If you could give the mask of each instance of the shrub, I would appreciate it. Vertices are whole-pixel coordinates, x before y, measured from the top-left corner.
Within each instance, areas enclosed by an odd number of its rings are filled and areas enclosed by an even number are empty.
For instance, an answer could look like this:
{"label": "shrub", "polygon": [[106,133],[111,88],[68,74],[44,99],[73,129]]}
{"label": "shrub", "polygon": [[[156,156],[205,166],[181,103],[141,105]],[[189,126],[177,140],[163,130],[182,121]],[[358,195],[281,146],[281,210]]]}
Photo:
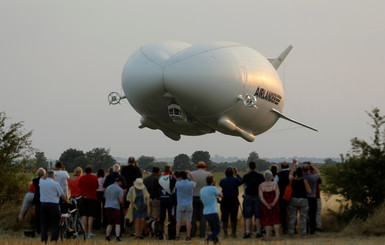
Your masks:
{"label": "shrub", "polygon": [[385,196],[385,166],[385,140],[383,128],[385,121],[385,117],[380,115],[379,109],[375,108],[368,115],[373,119],[374,137],[373,142],[370,144],[363,140],[357,138],[351,139],[352,147],[352,152],[347,154],[345,158],[341,156],[341,162],[333,166],[326,166],[322,168],[323,177],[325,181],[323,189],[326,193],[339,195],[343,197],[340,201],[340,209],[338,213],[339,217],[346,221],[350,221],[353,218],[357,218],[364,219],[370,215],[376,207],[380,206],[384,200]]}

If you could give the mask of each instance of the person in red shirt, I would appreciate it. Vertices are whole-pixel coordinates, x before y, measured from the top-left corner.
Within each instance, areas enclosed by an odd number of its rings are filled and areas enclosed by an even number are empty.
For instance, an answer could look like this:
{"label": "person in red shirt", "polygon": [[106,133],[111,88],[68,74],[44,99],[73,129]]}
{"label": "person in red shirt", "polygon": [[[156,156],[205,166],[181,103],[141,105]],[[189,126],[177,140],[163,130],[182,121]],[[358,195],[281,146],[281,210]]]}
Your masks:
{"label": "person in red shirt", "polygon": [[80,189],[78,184],[81,177],[82,177],[83,171],[81,167],[76,167],[74,171],[74,175],[68,179],[68,185],[70,189],[71,195],[70,197],[76,197],[81,196],[81,189]]}
{"label": "person in red shirt", "polygon": [[81,194],[83,198],[80,203],[80,213],[84,227],[85,231],[89,239],[90,238],[97,236],[92,232],[93,220],[96,216],[97,208],[97,193],[96,191],[98,187],[98,180],[96,176],[92,174],[92,166],[88,165],[85,169],[86,174],[82,176],[79,180],[78,186],[81,190]]}

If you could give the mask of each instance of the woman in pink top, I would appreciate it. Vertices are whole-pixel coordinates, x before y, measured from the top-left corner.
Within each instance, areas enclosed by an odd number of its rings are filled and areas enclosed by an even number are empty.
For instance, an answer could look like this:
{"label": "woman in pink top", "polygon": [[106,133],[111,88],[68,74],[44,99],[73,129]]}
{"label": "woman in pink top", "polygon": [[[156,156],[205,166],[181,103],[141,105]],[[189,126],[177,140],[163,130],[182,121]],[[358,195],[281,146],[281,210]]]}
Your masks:
{"label": "woman in pink top", "polygon": [[[106,217],[105,214],[104,207],[105,201],[103,189],[103,184],[105,176],[105,172],[103,169],[99,169],[97,173],[98,181],[99,184],[97,190],[97,202],[98,200],[96,217],[94,223],[95,230],[96,229],[100,229],[102,225],[102,217]],[[106,220],[103,219],[103,226],[105,226],[107,225]],[[103,214],[102,212],[103,209]]]}

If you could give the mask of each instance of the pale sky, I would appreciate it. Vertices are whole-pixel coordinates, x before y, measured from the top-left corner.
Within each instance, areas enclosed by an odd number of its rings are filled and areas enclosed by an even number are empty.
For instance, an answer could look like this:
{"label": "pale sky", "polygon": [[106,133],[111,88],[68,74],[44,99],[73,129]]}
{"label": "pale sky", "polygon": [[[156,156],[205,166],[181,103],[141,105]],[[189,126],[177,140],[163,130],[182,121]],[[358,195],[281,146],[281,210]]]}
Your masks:
{"label": "pale sky", "polygon": [[[190,155],[197,150],[206,150],[212,155],[247,157],[250,152],[255,151],[262,157],[288,157],[295,156],[318,157],[337,157],[348,152],[351,148],[350,140],[355,137],[370,141],[373,131],[369,124],[371,120],[365,112],[377,107],[385,114],[385,101],[383,97],[385,89],[385,1],[364,0],[282,1],[249,1],[197,0],[192,1],[170,0],[116,0],[112,1],[90,0],[77,1],[1,0],[0,5],[0,111],[5,111],[10,118],[9,122],[25,121],[25,128],[33,131],[33,146],[44,152],[48,158],[57,159],[64,150],[71,148],[88,151],[95,147],[109,148],[113,156],[125,157],[145,155],[159,157],[173,157],[181,153]],[[274,127],[250,143],[240,138],[216,133],[198,137],[184,136],[177,143],[168,138],[159,130],[139,129],[140,116],[126,100],[117,106],[108,106],[107,95],[112,91],[121,92],[121,71],[130,54],[143,44],[167,40],[176,40],[194,44],[209,41],[235,41],[254,48],[266,57],[274,58],[290,45],[295,46],[279,70],[285,90],[285,101],[284,114],[319,129],[318,133],[281,119]]]}

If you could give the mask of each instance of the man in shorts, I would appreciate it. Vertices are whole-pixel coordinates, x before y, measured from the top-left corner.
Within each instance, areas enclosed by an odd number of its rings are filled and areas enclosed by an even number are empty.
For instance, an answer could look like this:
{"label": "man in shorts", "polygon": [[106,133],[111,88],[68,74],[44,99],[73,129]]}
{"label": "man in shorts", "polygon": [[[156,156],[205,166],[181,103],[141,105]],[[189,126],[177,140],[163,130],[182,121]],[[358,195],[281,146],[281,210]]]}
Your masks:
{"label": "man in shorts", "polygon": [[106,240],[110,242],[110,237],[113,226],[115,225],[115,229],[116,241],[121,241],[120,237],[121,229],[121,209],[124,205],[123,193],[123,189],[121,187],[123,183],[123,178],[117,177],[114,184],[108,186],[105,192],[105,205],[107,216],[108,225],[106,229]]}
{"label": "man in shorts", "polygon": [[97,208],[97,195],[96,190],[99,184],[96,176],[92,174],[92,166],[88,165],[85,169],[86,174],[81,177],[79,181],[78,185],[81,191],[83,198],[80,203],[80,213],[84,227],[89,239],[96,236],[92,231],[93,225],[93,220],[96,216]]}
{"label": "man in shorts", "polygon": [[[191,174],[191,172],[186,173],[184,170],[179,173],[178,181],[176,183],[177,198],[176,227],[176,240],[178,240],[180,235],[180,229],[182,220],[183,222],[183,217],[185,217],[186,225],[186,241],[191,240],[191,226],[192,208],[193,194],[193,190],[196,184],[194,178]],[[188,174],[191,179],[190,181],[187,176]]]}
{"label": "man in shorts", "polygon": [[244,211],[245,225],[245,233],[243,238],[251,238],[251,220],[254,215],[257,228],[257,233],[256,237],[258,238],[262,237],[261,230],[261,226],[259,221],[260,215],[260,203],[258,189],[259,191],[259,185],[265,181],[263,175],[257,172],[256,169],[257,167],[255,162],[250,162],[248,171],[243,177],[243,182],[245,185],[245,190],[243,206]]}

